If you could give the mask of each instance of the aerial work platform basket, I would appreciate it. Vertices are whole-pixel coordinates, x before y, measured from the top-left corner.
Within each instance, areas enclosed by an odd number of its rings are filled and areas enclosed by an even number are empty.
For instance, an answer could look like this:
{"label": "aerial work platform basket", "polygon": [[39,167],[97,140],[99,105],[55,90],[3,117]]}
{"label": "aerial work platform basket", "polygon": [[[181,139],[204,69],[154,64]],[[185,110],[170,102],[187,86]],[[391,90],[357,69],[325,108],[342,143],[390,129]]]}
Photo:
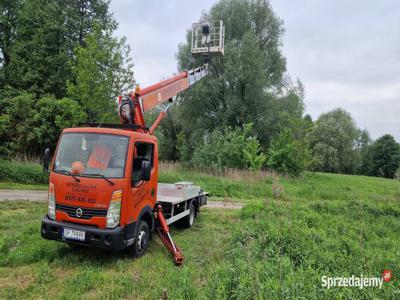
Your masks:
{"label": "aerial work platform basket", "polygon": [[225,30],[222,19],[218,21],[198,23],[194,23],[192,26],[191,51],[192,55],[204,55],[215,54],[219,53],[223,55],[224,53],[224,40]]}

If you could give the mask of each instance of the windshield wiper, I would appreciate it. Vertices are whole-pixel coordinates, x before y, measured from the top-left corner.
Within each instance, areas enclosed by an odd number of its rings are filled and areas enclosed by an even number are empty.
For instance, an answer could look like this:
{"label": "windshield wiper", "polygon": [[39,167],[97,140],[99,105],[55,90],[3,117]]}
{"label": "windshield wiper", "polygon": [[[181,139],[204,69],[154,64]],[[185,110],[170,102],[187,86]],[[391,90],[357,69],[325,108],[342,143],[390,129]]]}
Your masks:
{"label": "windshield wiper", "polygon": [[87,174],[81,174],[81,176],[89,177],[100,178],[101,178],[105,180],[112,185],[116,184],[108,178],[102,174],[90,173]]}
{"label": "windshield wiper", "polygon": [[80,179],[75,176],[75,175],[70,172],[66,170],[55,170],[54,172],[68,175],[72,176],[77,182],[80,182]]}

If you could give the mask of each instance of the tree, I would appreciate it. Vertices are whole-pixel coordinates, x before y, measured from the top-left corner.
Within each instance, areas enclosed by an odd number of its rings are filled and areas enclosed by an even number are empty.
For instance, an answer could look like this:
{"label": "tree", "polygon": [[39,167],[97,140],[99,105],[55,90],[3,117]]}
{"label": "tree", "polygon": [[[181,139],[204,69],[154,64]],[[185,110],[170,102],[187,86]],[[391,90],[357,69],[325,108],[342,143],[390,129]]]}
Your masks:
{"label": "tree", "polygon": [[65,33],[68,49],[70,53],[74,53],[74,48],[78,45],[83,46],[85,37],[88,33],[93,33],[95,26],[96,26],[102,30],[108,29],[114,31],[117,27],[117,22],[113,19],[112,14],[108,11],[110,0],[62,0],[64,8],[62,11],[65,21],[65,26],[66,30]]}
{"label": "tree", "polygon": [[27,127],[32,128],[30,132],[31,132],[29,139],[32,145],[30,149],[31,153],[41,154],[46,147],[50,147],[54,150],[59,136],[64,128],[77,126],[79,122],[85,121],[86,116],[79,104],[73,100],[67,98],[57,99],[53,96],[45,96],[38,100],[35,106],[35,111],[31,120],[28,121]]}
{"label": "tree", "polygon": [[308,148],[305,140],[295,139],[293,133],[290,129],[286,129],[274,139],[268,151],[268,166],[277,171],[283,173],[285,173],[296,176],[298,175],[306,169],[310,161],[310,156]]}
{"label": "tree", "polygon": [[[225,26],[225,57],[214,57],[210,62],[210,75],[184,94],[179,104],[181,114],[178,119],[182,125],[188,156],[183,155],[183,159],[190,159],[190,154],[194,153],[194,149],[200,146],[204,136],[217,129],[241,127],[248,123],[254,123],[253,130],[263,148],[267,148],[272,138],[282,130],[289,119],[301,118],[304,110],[303,101],[302,86],[300,82],[292,83],[286,73],[286,63],[281,51],[281,37],[283,33],[282,22],[274,13],[268,1],[232,0],[228,1],[222,0],[213,6],[209,12],[202,17],[200,21],[210,18],[214,20],[223,19]],[[203,63],[201,58],[192,58],[190,51],[190,33],[188,33],[186,43],[181,45],[177,55],[179,69],[188,69],[197,67]]]}
{"label": "tree", "polygon": [[[179,107],[173,102],[171,106],[165,117],[161,123],[162,125],[158,127],[155,133],[158,140],[159,159],[169,161],[179,161],[182,149],[181,148],[183,140],[183,135],[179,133],[182,131],[181,124],[177,119],[180,114],[176,111]],[[146,121],[147,127],[153,124],[156,119],[161,111],[161,108],[158,107],[148,112],[146,112],[144,116]]]}
{"label": "tree", "polygon": [[86,35],[84,46],[79,46],[76,50],[76,58],[72,65],[72,71],[76,81],[68,83],[68,93],[69,97],[77,101],[82,107],[87,115],[89,121],[93,121],[102,122],[116,119],[116,115],[115,111],[117,106],[116,97],[130,88],[133,89],[134,82],[133,75],[133,65],[129,56],[130,49],[125,44],[125,39],[118,40],[112,36],[112,30],[103,31],[96,27],[93,33]]}
{"label": "tree", "polygon": [[0,117],[0,137],[2,141],[0,148],[0,156],[13,157],[23,155],[30,157],[36,157],[41,154],[45,147],[49,146],[54,148],[59,135],[64,128],[75,126],[86,118],[84,113],[78,103],[70,99],[57,99],[53,96],[44,96],[37,101],[34,94],[14,92],[9,92],[8,98],[1,99],[0,104],[4,109]]}
{"label": "tree", "polygon": [[21,0],[10,1],[8,0],[0,0],[0,84],[4,86],[7,81],[8,77],[6,71],[8,66],[10,62],[10,54],[12,46],[15,40],[15,33],[17,25],[17,18],[18,14],[21,4]]}
{"label": "tree", "polygon": [[310,134],[310,143],[314,160],[314,168],[320,171],[346,173],[353,173],[357,171],[360,166],[359,154],[356,148],[360,133],[360,131],[356,126],[354,121],[349,113],[342,109],[337,109],[321,115],[316,122]]}
{"label": "tree", "polygon": [[69,60],[73,59],[75,55],[74,50],[78,44],[82,44],[86,34],[93,32],[94,24],[103,30],[107,29],[115,30],[117,25],[108,11],[109,1],[98,0],[24,0],[8,1],[0,0],[0,64],[1,68],[0,79],[6,85],[10,85],[15,88],[35,93],[39,97],[48,94],[54,94],[58,99],[66,96],[66,82],[73,79],[69,64]]}
{"label": "tree", "polygon": [[34,110],[33,109],[35,101],[35,95],[24,92],[20,92],[13,90],[9,90],[6,94],[3,90],[2,97],[0,100],[0,105],[2,112],[0,119],[0,135],[1,139],[0,152],[1,156],[15,156],[19,154],[23,154],[28,153],[31,146],[30,141],[32,140],[31,135],[32,131],[27,124],[32,118],[34,114]]}
{"label": "tree", "polygon": [[32,0],[27,0],[22,3],[17,15],[16,28],[13,28],[14,34],[12,46],[8,48],[9,57],[9,61],[6,66],[7,83],[16,88],[34,93],[38,95],[43,95],[47,93],[51,93],[57,96],[61,96],[65,95],[65,83],[69,73],[67,65],[68,58],[65,49],[63,41],[63,19],[60,13],[62,9],[60,3],[56,1]]}
{"label": "tree", "polygon": [[366,172],[366,175],[376,176],[390,178],[395,178],[396,171],[400,168],[400,146],[394,139],[392,135],[386,134],[381,137],[374,142],[368,149],[366,156],[363,162],[363,168]]}
{"label": "tree", "polygon": [[360,133],[359,137],[357,141],[357,148],[359,151],[361,163],[358,173],[367,175],[370,171],[370,160],[371,162],[369,150],[372,142],[369,132],[365,129],[360,132]]}

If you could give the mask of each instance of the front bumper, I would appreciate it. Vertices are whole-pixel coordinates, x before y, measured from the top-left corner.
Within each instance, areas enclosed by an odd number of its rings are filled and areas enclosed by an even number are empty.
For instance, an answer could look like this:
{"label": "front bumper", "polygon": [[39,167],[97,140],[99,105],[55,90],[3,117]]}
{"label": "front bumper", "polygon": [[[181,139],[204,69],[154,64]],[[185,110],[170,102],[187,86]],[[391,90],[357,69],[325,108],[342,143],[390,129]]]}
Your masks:
{"label": "front bumper", "polygon": [[[105,250],[116,251],[121,250],[132,244],[134,240],[133,231],[134,233],[135,224],[133,223],[123,227],[117,227],[113,229],[101,229],[90,226],[78,224],[53,221],[46,216],[42,219],[41,234],[43,238],[72,244],[85,246]],[[85,241],[79,241],[67,239],[62,236],[62,227],[83,231],[85,231]]]}

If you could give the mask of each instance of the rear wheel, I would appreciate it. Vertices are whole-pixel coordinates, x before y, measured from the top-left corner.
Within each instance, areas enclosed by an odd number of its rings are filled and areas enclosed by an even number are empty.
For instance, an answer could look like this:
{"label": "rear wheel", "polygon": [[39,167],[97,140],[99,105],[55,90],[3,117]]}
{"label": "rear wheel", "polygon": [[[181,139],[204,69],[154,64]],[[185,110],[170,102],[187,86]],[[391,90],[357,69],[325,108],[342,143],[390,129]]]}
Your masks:
{"label": "rear wheel", "polygon": [[180,225],[185,228],[190,228],[194,223],[196,214],[195,207],[193,203],[192,201],[189,206],[189,214],[180,220],[179,225]]}
{"label": "rear wheel", "polygon": [[130,246],[128,248],[128,252],[132,255],[137,258],[142,256],[146,253],[148,246],[150,234],[149,236],[149,230],[147,222],[146,222],[142,220],[139,224],[134,243]]}

